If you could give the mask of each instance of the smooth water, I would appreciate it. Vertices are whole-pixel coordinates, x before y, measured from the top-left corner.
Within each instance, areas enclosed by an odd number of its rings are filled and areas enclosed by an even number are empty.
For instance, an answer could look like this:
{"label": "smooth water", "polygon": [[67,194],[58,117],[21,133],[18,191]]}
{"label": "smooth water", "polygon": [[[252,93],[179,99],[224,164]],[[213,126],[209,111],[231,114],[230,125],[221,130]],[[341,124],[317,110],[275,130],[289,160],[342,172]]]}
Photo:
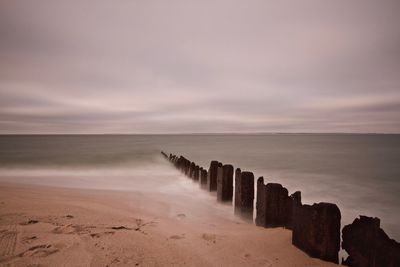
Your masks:
{"label": "smooth water", "polygon": [[198,188],[192,191],[182,192],[184,187],[176,185],[182,182],[177,171],[159,154],[161,150],[184,156],[202,166],[208,168],[210,161],[214,159],[254,172],[256,177],[263,176],[266,182],[280,182],[292,193],[297,190],[302,191],[303,203],[326,202],[336,203],[342,211],[342,224],[349,224],[358,215],[376,216],[380,218],[383,229],[393,238],[400,240],[400,135],[290,134],[266,134],[264,135],[70,135],[0,136],[0,181],[70,187],[151,192],[194,195],[196,191],[202,197]]}

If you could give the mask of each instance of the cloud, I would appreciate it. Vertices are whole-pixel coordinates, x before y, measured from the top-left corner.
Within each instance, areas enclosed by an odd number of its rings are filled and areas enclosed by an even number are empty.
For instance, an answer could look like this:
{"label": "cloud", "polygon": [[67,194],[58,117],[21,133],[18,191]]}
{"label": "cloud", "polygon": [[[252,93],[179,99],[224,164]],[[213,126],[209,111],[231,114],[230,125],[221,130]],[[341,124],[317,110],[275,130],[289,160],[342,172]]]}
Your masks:
{"label": "cloud", "polygon": [[93,133],[232,132],[400,132],[399,115],[400,87],[400,37],[399,18],[400,4],[396,1],[336,1],[328,3],[319,1],[227,1],[146,1],[57,1],[43,0],[32,2],[18,0],[1,2],[0,8],[0,133]]}

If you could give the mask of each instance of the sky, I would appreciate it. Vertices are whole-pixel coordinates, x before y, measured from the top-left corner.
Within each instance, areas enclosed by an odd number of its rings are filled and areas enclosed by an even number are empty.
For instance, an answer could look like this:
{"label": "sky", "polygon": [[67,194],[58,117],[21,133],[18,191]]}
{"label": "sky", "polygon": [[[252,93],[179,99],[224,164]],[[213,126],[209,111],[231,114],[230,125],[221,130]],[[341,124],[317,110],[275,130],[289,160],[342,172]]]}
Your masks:
{"label": "sky", "polygon": [[53,133],[226,133],[295,132],[400,133],[400,1],[392,0],[278,1],[205,1],[65,0],[1,0],[0,5],[0,134]]}

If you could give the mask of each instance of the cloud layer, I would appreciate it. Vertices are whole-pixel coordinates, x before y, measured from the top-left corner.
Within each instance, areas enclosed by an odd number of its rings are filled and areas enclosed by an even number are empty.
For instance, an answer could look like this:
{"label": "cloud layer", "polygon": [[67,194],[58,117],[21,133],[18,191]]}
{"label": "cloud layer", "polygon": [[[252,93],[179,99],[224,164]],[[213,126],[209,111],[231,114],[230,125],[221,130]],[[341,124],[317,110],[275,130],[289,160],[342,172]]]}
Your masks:
{"label": "cloud layer", "polygon": [[396,1],[343,0],[333,1],[129,1],[82,0],[62,1],[47,0],[31,1],[14,0],[0,2],[0,133],[165,133],[214,132],[375,132],[400,133],[400,15],[400,3]]}

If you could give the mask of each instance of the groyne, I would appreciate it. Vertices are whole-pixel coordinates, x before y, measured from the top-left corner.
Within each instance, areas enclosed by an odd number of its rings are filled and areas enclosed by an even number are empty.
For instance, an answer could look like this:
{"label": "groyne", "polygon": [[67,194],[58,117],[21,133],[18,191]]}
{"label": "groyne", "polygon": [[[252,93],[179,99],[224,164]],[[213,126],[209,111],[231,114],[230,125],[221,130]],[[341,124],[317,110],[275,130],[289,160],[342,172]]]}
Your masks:
{"label": "groyne", "polygon": [[255,197],[254,186],[255,175],[249,171],[243,171],[238,167],[234,172],[234,167],[230,164],[224,164],[216,160],[212,160],[208,169],[198,165],[182,156],[178,156],[162,152],[160,153],[185,175],[194,181],[199,182],[201,189],[217,192],[217,201],[234,204],[234,213],[247,221],[253,222],[254,206],[254,198],[256,197],[255,225],[262,227],[282,227],[292,230],[292,244],[313,257],[339,264],[339,251],[341,247],[350,255],[342,260],[342,264],[353,267],[391,267],[400,266],[400,245],[397,241],[390,239],[380,227],[380,219],[363,216],[355,219],[352,224],[347,225],[341,230],[341,212],[336,204],[320,202],[312,205],[302,204],[300,190],[290,195],[288,189],[277,183],[264,183],[264,177],[257,178],[257,192]]}

